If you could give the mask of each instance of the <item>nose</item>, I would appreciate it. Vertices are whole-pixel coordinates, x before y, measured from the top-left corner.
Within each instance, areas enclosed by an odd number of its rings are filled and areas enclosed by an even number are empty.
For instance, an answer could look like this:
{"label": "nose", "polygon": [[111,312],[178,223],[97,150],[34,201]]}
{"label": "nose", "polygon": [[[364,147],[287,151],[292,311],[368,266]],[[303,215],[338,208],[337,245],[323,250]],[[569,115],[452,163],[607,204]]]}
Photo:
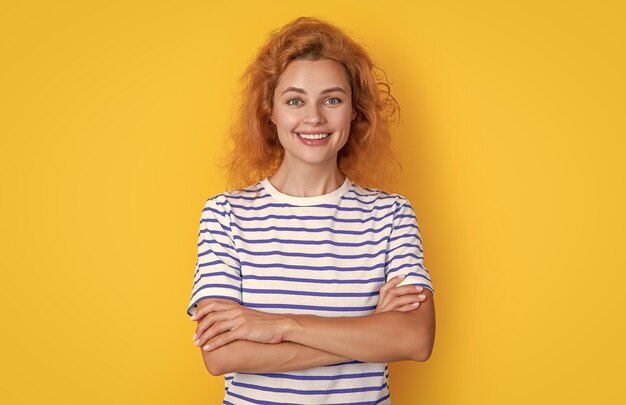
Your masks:
{"label": "nose", "polygon": [[306,112],[304,119],[304,123],[310,125],[319,125],[324,123],[325,119],[322,112],[320,111],[320,107],[315,104],[309,107]]}

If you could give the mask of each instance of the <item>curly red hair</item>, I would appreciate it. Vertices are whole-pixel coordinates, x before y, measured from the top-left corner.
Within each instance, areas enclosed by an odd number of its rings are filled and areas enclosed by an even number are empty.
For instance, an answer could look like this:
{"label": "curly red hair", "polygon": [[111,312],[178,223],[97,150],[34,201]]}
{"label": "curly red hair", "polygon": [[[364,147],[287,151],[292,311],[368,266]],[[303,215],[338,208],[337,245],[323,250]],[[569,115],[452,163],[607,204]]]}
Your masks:
{"label": "curly red hair", "polygon": [[399,105],[391,94],[389,84],[382,70],[377,67],[364,49],[345,34],[341,29],[318,18],[300,17],[271,34],[266,44],[260,48],[255,59],[247,68],[241,78],[243,86],[239,113],[232,125],[231,132],[232,151],[224,158],[222,166],[227,169],[229,186],[236,188],[244,187],[271,175],[278,169],[284,155],[284,150],[278,139],[275,125],[270,121],[274,92],[280,77],[289,63],[295,60],[308,60],[331,59],[341,63],[345,67],[352,90],[352,104],[357,114],[352,124],[347,143],[338,153],[338,169],[351,180],[362,186],[383,189],[395,180],[394,171],[400,166],[391,149],[390,125],[399,114]]}

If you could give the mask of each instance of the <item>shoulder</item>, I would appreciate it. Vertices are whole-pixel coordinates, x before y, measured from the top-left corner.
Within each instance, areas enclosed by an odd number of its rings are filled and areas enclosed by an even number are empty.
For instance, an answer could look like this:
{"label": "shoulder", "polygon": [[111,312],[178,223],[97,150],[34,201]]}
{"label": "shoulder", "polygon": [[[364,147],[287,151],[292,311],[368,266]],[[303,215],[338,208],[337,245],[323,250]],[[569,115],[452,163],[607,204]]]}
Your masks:
{"label": "shoulder", "polygon": [[385,191],[380,189],[363,187],[353,182],[351,192],[349,198],[353,199],[363,204],[374,204],[378,206],[383,205],[395,211],[400,209],[405,206],[411,207],[408,199],[401,194]]}
{"label": "shoulder", "polygon": [[209,197],[205,202],[203,211],[208,210],[223,214],[227,214],[230,213],[233,207],[237,207],[254,205],[269,196],[260,181],[246,187],[237,189],[231,189]]}

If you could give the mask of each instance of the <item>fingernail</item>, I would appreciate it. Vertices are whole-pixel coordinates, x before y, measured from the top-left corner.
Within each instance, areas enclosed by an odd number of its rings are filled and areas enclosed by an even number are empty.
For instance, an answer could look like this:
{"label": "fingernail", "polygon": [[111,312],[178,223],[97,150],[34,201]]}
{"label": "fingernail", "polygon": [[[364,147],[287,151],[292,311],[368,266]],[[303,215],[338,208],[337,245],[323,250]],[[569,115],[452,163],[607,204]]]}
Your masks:
{"label": "fingernail", "polygon": [[196,319],[196,315],[194,315],[196,314],[192,315],[190,319],[195,321]]}
{"label": "fingernail", "polygon": [[420,294],[418,297],[418,298],[423,299],[427,298],[426,297],[424,294]]}
{"label": "fingernail", "polygon": [[197,339],[197,334],[194,334],[192,338],[192,340],[196,341]]}
{"label": "fingernail", "polygon": [[199,340],[195,340],[195,345],[198,346],[200,345],[200,341]]}
{"label": "fingernail", "polygon": [[422,292],[423,291],[423,287],[420,286],[416,286],[416,289],[418,292]]}
{"label": "fingernail", "polygon": [[209,345],[205,345],[203,348],[203,350],[208,351],[209,349]]}
{"label": "fingernail", "polygon": [[419,306],[420,303],[418,302],[416,302],[411,305],[415,306]]}
{"label": "fingernail", "polygon": [[407,276],[404,274],[402,274],[398,276],[398,278],[403,279]]}

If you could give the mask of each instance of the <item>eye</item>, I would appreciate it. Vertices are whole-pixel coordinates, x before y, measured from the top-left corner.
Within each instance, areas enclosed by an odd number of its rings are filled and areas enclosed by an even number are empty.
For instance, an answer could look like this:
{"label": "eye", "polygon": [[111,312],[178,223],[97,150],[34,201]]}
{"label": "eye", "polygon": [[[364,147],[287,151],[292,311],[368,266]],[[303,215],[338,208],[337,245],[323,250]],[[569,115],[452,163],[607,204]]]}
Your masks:
{"label": "eye", "polygon": [[335,97],[331,97],[326,100],[327,103],[331,105],[336,105],[341,103],[341,101],[340,99]]}
{"label": "eye", "polygon": [[302,101],[303,100],[297,99],[291,99],[287,101],[287,104],[291,106],[296,106],[301,105]]}

